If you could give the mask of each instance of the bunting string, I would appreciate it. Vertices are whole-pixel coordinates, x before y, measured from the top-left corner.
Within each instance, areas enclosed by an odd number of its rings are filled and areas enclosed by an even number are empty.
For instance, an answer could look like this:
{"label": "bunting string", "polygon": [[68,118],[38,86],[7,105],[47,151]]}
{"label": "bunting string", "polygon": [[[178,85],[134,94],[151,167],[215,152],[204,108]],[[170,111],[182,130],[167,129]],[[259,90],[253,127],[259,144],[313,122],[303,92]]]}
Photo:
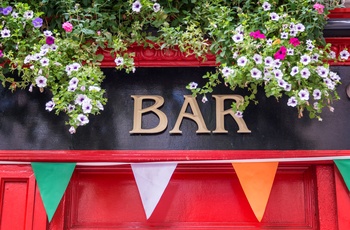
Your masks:
{"label": "bunting string", "polygon": [[[251,163],[278,162],[311,162],[324,161],[343,160],[350,159],[350,156],[329,156],[325,157],[311,157],[289,158],[266,158],[260,159],[262,158],[256,159],[236,159],[214,160],[190,160],[170,161],[166,161],[144,162],[77,162],[76,165],[79,166],[114,166],[130,164],[171,164],[175,163],[182,164],[180,163],[187,164],[199,164],[204,163],[202,164],[219,163]],[[17,161],[0,161],[0,164],[31,164],[31,162]]]}

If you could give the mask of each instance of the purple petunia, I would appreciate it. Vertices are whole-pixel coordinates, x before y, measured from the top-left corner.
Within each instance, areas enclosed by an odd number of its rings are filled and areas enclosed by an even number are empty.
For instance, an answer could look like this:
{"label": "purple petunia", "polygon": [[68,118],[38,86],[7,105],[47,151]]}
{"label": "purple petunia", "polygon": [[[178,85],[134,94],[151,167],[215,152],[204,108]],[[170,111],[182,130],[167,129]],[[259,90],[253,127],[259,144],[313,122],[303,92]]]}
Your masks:
{"label": "purple petunia", "polygon": [[42,19],[38,17],[38,18],[33,19],[32,22],[33,26],[36,28],[40,28],[43,24],[43,19]]}
{"label": "purple petunia", "polygon": [[9,15],[12,11],[13,8],[10,6],[6,7],[2,9],[2,14],[5,15]]}

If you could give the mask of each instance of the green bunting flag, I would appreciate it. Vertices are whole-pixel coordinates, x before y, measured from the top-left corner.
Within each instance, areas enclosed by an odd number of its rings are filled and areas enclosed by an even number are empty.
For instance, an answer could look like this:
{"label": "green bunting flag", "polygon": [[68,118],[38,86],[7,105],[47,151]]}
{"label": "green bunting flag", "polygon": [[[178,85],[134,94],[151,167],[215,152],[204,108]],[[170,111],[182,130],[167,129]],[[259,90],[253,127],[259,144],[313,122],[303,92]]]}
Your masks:
{"label": "green bunting flag", "polygon": [[31,164],[39,189],[42,200],[48,217],[49,222],[50,222],[67,187],[75,167],[77,163],[36,163],[32,162]]}
{"label": "green bunting flag", "polygon": [[336,164],[338,169],[342,176],[349,191],[350,191],[350,159],[345,159],[343,160],[334,160],[335,164]]}

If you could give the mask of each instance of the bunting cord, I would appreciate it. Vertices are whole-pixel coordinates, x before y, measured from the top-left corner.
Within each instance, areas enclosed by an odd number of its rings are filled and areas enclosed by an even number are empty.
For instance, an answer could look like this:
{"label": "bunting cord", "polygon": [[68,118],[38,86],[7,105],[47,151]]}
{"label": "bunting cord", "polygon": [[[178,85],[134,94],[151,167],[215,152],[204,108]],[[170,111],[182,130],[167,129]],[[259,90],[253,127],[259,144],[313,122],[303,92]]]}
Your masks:
{"label": "bunting cord", "polygon": [[[139,162],[135,163],[131,162],[77,162],[76,165],[79,166],[114,166],[130,164],[171,164],[175,163],[180,164],[204,164],[227,163],[253,163],[276,162],[309,162],[324,161],[343,160],[350,159],[350,156],[328,156],[326,157],[311,157],[289,158],[275,158],[253,159],[238,159],[216,160],[206,160],[172,161],[168,161],[146,162]],[[0,165],[26,165],[32,162],[16,161],[0,161]]]}

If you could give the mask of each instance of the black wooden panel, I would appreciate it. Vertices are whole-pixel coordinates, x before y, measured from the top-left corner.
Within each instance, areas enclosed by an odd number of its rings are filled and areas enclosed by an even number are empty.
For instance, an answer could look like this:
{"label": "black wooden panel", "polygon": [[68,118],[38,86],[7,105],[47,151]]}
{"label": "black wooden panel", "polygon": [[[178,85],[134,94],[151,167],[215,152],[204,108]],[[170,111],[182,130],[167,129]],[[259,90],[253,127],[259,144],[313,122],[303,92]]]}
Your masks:
{"label": "black wooden panel", "polygon": [[[322,122],[310,120],[305,113],[304,118],[298,119],[296,109],[286,106],[287,98],[283,98],[278,102],[273,98],[267,98],[261,93],[258,98],[259,105],[250,105],[244,114],[245,121],[252,134],[238,134],[236,124],[232,118],[227,116],[225,126],[229,130],[229,134],[196,134],[197,125],[192,120],[184,120],[181,127],[182,135],[172,135],[168,133],[173,127],[183,103],[183,95],[191,93],[185,87],[191,80],[203,85],[202,74],[214,68],[187,68],[138,68],[134,74],[127,75],[110,68],[104,71],[108,76],[104,83],[109,101],[101,115],[90,118],[90,122],[87,126],[78,128],[77,133],[73,135],[69,134],[68,127],[64,125],[66,117],[45,111],[45,104],[51,97],[49,93],[30,92],[18,90],[13,94],[6,89],[0,88],[0,149],[243,149],[350,149],[349,135],[350,131],[349,117],[350,113],[350,100],[346,97],[345,88],[350,82],[349,73],[350,67],[333,67],[333,71],[337,71],[342,78],[343,84],[337,88],[342,99],[334,104],[334,113],[325,110]],[[133,124],[133,100],[130,95],[159,95],[165,98],[165,103],[162,108],[163,112],[167,114],[169,123],[165,132],[158,134],[129,134]],[[198,97],[198,102],[208,129],[215,130],[215,101],[208,95],[209,102],[203,104]],[[154,127],[159,120],[152,114],[144,116],[144,127]],[[213,94],[233,94],[226,87],[222,86]]]}

